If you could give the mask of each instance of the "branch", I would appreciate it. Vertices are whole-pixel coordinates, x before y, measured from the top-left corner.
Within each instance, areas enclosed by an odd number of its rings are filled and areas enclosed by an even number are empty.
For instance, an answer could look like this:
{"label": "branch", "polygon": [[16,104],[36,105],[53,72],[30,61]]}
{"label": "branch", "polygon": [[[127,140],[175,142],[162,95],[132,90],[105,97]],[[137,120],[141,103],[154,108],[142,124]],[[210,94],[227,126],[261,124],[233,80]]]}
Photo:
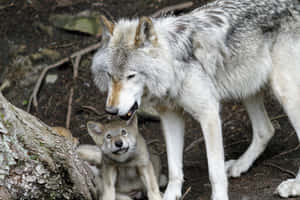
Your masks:
{"label": "branch", "polygon": [[159,10],[152,14],[151,17],[158,17],[169,12],[177,10],[181,10],[192,7],[194,3],[190,1],[188,2],[187,2],[179,4],[166,7]]}
{"label": "branch", "polygon": [[188,152],[189,151],[195,146],[200,143],[204,141],[204,139],[205,138],[201,137],[200,138],[194,141],[188,146],[185,148],[184,152]]}
{"label": "branch", "polygon": [[273,163],[269,163],[271,162],[267,163],[264,163],[265,166],[268,166],[278,169],[283,172],[292,176],[292,177],[296,177],[297,176],[296,173],[295,173],[292,171],[281,167]]}
{"label": "branch", "polygon": [[42,82],[43,81],[45,76],[49,70],[54,68],[58,67],[74,58],[83,56],[83,55],[88,53],[99,48],[101,45],[100,41],[99,43],[94,44],[87,47],[70,55],[71,56],[62,59],[56,63],[48,66],[43,70],[38,80],[35,85],[33,92],[30,97],[27,109],[27,112],[30,112],[30,110],[33,102],[34,107],[37,109],[38,105],[37,96],[41,86]]}

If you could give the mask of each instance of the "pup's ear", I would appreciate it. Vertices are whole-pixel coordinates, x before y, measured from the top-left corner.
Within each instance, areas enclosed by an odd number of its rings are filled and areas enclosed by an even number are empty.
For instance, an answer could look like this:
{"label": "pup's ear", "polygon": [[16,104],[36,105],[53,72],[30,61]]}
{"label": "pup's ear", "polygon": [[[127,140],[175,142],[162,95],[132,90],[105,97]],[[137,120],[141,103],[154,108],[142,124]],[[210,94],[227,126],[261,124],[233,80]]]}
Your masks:
{"label": "pup's ear", "polygon": [[157,43],[157,34],[156,34],[152,20],[148,17],[142,17],[141,19],[140,17],[139,23],[137,27],[135,38],[135,46],[138,48],[146,45],[151,44],[155,46]]}
{"label": "pup's ear", "polygon": [[106,44],[107,44],[107,43],[109,39],[113,34],[114,28],[114,23],[109,20],[103,15],[100,16],[100,17],[103,28],[102,35],[102,41],[103,45],[102,46]]}
{"label": "pup's ear", "polygon": [[96,144],[97,144],[101,143],[101,139],[104,131],[104,126],[101,124],[96,122],[90,121],[87,123],[87,127],[89,135],[90,135]]}

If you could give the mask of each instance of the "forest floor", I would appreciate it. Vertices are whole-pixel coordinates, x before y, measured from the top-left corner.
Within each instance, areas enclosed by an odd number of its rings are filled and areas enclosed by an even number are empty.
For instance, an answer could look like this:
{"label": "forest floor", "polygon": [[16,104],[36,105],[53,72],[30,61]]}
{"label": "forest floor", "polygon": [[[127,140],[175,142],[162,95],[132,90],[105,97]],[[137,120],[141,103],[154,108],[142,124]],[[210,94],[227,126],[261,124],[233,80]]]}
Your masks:
{"label": "forest floor", "polygon": [[[54,14],[74,14],[86,10],[94,10],[117,19],[124,17],[137,17],[151,14],[161,8],[183,2],[179,0],[147,0],[143,1],[129,0],[48,0],[39,1],[35,0],[28,1],[14,0],[0,0],[0,85],[6,80],[10,82],[10,86],[3,91],[4,95],[15,105],[23,109],[27,108],[29,98],[42,69],[58,60],[99,41],[99,38],[80,33],[69,32],[53,28],[48,18]],[[73,81],[72,63],[68,63],[49,71],[47,75],[52,75],[58,79],[53,83],[43,83],[38,95],[38,109],[32,108],[31,113],[39,118],[47,124],[53,126],[66,126],[66,118],[70,91],[73,86],[74,91],[70,129],[74,136],[79,138],[81,143],[93,143],[87,134],[86,125],[88,120],[108,121],[110,117],[104,114],[105,94],[101,94],[95,86],[92,80],[90,69],[92,54],[87,54],[82,59],[80,66],[77,80]],[[298,146],[298,141],[295,133],[278,102],[267,92],[265,102],[269,115],[276,130],[276,133],[263,154],[254,164],[250,170],[239,178],[229,180],[229,194],[231,200],[279,200],[280,198],[273,193],[280,182],[293,176],[289,171],[296,173],[300,164],[300,149],[291,150]],[[247,148],[251,141],[251,125],[245,109],[240,102],[225,102],[221,112],[226,160],[238,158]],[[184,169],[185,179],[183,193],[190,187],[191,191],[187,193],[186,200],[209,200],[211,191],[208,175],[208,171],[204,143],[200,143],[184,153]],[[139,127],[141,132],[148,141],[156,141],[153,145],[156,150],[160,152],[163,164],[163,170],[167,175],[167,167],[165,146],[160,127],[160,123],[146,120],[140,120]],[[187,146],[202,136],[200,125],[188,115],[185,116],[186,126],[185,145]],[[43,49],[50,49],[56,56],[39,56]],[[200,6],[207,1],[195,1],[193,7]],[[183,11],[188,12],[191,8]],[[300,198],[290,198],[295,200]]]}

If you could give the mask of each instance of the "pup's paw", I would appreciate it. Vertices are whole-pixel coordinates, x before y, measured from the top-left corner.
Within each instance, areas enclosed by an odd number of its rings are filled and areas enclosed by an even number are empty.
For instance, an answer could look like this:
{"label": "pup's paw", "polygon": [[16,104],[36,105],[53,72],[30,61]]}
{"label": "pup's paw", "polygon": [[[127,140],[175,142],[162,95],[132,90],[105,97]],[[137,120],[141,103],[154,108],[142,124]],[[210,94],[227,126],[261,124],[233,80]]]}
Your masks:
{"label": "pup's paw", "polygon": [[182,194],[181,193],[181,186],[182,186],[181,182],[172,181],[174,182],[169,182],[169,183],[166,190],[164,194],[163,200],[179,200]]}
{"label": "pup's paw", "polygon": [[239,161],[240,160],[230,160],[225,163],[225,164],[227,175],[228,177],[232,177],[236,178],[242,176],[240,175],[248,170],[248,165],[244,163]]}
{"label": "pup's paw", "polygon": [[275,194],[277,194],[283,198],[293,197],[296,196],[300,196],[300,180],[292,179],[288,179],[280,184],[277,188],[275,192]]}

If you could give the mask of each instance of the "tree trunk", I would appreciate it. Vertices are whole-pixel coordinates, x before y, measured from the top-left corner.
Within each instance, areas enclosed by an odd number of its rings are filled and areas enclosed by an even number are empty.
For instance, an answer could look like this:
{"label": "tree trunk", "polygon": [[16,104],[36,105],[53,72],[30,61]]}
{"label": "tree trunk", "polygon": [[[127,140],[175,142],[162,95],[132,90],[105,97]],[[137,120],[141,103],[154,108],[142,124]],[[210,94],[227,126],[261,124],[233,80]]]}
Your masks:
{"label": "tree trunk", "polygon": [[96,189],[92,173],[86,165],[80,160],[75,152],[75,145],[69,140],[60,136],[48,126],[35,117],[16,107],[11,104],[4,98],[0,91],[0,200],[23,199],[74,199],[91,200],[96,198]]}

